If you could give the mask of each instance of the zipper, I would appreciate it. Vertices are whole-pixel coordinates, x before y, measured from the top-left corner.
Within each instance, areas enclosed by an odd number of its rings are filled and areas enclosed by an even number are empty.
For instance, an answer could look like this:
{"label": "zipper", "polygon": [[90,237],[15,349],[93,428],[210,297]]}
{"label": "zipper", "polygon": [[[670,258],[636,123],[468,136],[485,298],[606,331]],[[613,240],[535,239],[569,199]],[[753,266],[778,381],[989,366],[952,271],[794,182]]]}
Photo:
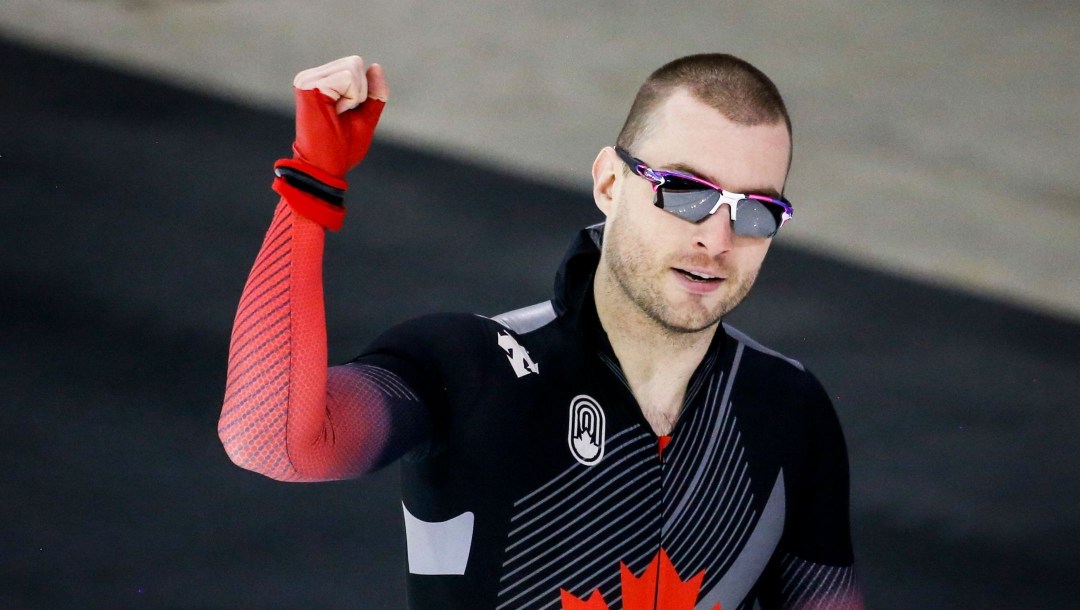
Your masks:
{"label": "zipper", "polygon": [[[674,439],[675,432],[684,414],[703,386],[705,380],[715,364],[717,353],[707,354],[699,370],[693,375],[688,383],[682,406],[668,435],[658,435],[646,419],[620,366],[603,352],[598,350],[597,355],[624,387],[634,406],[639,423],[653,436],[657,444],[657,457],[659,465],[659,499],[656,506],[659,516],[657,528],[657,542],[654,556],[659,562],[660,552],[663,548],[664,526],[667,508],[664,501],[664,496],[666,481],[666,471],[668,459],[664,452]],[[660,567],[658,564],[654,588],[652,610],[660,610],[659,602],[661,593]]]}
{"label": "zipper", "polygon": [[[664,501],[666,460],[663,454],[663,450],[670,441],[671,436],[657,436],[658,448],[658,457],[660,468],[660,484],[658,508],[660,515],[657,533],[657,544],[656,557],[659,558],[660,552],[663,547],[664,526],[666,507]],[[659,610],[660,582],[660,567],[658,562],[654,592],[653,610]],[[660,440],[664,438],[670,439],[667,442]]]}
{"label": "zipper", "polygon": [[[656,506],[659,515],[656,534],[657,542],[654,557],[658,557],[663,544],[663,534],[665,514],[664,495],[666,460],[663,455],[663,451],[673,438],[671,434],[665,435],[657,435],[645,417],[620,366],[610,358],[603,351],[598,351],[597,356],[624,387],[634,406],[639,423],[653,436],[657,444],[657,457],[659,465],[659,499]],[[660,575],[658,566],[654,587],[652,609],[657,610],[659,606],[660,586]],[[692,391],[688,390],[687,397],[672,429],[672,434],[686,407]],[[696,395],[696,387],[692,392]]]}

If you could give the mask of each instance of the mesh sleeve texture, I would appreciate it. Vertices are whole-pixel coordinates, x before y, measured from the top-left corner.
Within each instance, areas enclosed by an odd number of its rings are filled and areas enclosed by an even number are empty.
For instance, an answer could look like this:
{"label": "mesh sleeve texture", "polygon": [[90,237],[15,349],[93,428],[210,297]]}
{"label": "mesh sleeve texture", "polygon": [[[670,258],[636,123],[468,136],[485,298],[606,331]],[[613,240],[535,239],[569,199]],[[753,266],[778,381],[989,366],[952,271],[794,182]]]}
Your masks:
{"label": "mesh sleeve texture", "polygon": [[832,566],[810,562],[791,555],[786,555],[781,559],[780,574],[781,609],[790,610],[864,610],[863,599],[853,566]]}
{"label": "mesh sleeve texture", "polygon": [[240,466],[282,481],[322,481],[356,477],[388,463],[423,441],[430,434],[426,409],[414,392],[397,375],[376,366],[357,364],[327,367],[325,314],[322,283],[322,262],[325,234],[323,227],[293,212],[282,198],[245,286],[233,326],[225,398],[217,432],[230,458]]}

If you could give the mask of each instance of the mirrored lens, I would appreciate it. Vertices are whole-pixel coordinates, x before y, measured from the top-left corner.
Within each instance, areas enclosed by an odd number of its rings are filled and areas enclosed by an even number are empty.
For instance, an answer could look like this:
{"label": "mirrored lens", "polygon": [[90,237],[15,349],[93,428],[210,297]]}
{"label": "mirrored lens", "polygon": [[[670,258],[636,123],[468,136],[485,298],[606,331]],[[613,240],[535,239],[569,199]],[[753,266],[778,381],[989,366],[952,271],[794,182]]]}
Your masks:
{"label": "mirrored lens", "polygon": [[661,188],[663,209],[691,222],[698,222],[707,217],[714,206],[720,195],[716,190],[702,188],[686,189],[671,188],[666,184]]}
{"label": "mirrored lens", "polygon": [[735,233],[746,236],[759,237],[771,237],[776,233],[779,227],[779,211],[773,209],[774,207],[758,200],[746,198],[739,201],[737,205],[736,216],[733,229]]}

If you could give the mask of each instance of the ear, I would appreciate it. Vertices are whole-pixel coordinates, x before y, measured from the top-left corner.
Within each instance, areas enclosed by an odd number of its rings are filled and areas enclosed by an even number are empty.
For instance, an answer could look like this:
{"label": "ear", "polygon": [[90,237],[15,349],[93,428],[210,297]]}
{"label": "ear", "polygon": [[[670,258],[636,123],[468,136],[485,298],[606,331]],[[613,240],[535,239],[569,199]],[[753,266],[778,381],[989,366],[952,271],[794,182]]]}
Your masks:
{"label": "ear", "polygon": [[614,193],[616,181],[620,167],[616,153],[612,147],[603,147],[594,161],[592,168],[593,188],[594,201],[597,206],[606,216],[610,215],[615,197]]}

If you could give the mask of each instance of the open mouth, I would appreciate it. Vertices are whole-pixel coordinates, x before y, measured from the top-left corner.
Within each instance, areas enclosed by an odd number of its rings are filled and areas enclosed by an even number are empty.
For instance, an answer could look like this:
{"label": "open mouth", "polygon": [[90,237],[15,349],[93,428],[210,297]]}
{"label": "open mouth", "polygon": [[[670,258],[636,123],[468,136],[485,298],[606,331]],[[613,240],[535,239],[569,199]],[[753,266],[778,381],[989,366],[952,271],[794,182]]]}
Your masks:
{"label": "open mouth", "polygon": [[699,273],[698,273],[676,268],[675,270],[693,282],[703,283],[718,282],[723,280],[725,278]]}

